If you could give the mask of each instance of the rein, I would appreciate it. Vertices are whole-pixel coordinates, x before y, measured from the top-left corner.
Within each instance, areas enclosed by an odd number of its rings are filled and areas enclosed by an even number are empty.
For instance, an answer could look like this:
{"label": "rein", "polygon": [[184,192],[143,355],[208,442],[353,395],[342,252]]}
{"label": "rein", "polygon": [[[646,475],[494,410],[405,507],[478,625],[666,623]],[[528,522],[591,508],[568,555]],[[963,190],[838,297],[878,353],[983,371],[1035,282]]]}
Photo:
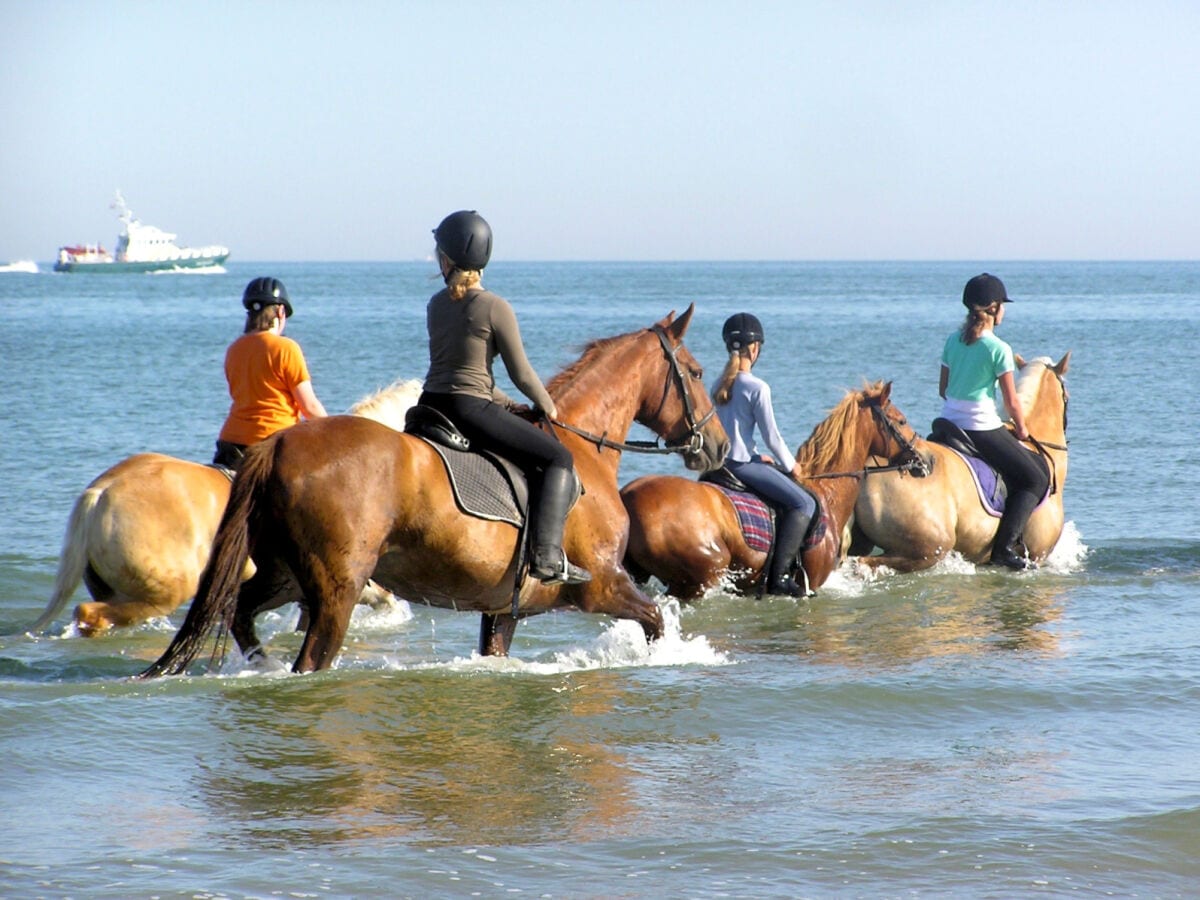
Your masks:
{"label": "rein", "polygon": [[918,477],[923,477],[929,474],[928,466],[920,456],[912,442],[905,438],[896,425],[884,415],[882,406],[876,401],[868,404],[877,426],[902,448],[898,456],[908,457],[902,462],[877,466],[865,466],[860,470],[805,475],[805,479],[853,478],[860,479],[868,475],[894,471],[907,471],[918,470]]}
{"label": "rein", "polygon": [[598,435],[565,422],[547,417],[546,421],[552,426],[564,429],[596,445],[598,450],[609,449],[647,454],[698,453],[704,444],[701,429],[715,416],[715,408],[711,410],[697,421],[692,399],[687,389],[686,377],[677,356],[678,348],[671,345],[662,327],[656,324],[651,330],[655,333],[665,354],[671,365],[666,388],[669,389],[672,373],[681,396],[688,430],[681,442],[660,446],[657,438],[652,441],[614,441],[607,438],[607,431]]}

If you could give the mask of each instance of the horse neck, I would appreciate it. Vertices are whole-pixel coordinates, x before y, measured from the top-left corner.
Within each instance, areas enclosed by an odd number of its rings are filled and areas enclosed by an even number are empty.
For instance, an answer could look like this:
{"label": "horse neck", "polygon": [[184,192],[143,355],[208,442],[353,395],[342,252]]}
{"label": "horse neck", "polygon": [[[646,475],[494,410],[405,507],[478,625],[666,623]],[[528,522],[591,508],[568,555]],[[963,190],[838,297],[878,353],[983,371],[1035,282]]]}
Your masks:
{"label": "horse neck", "polygon": [[[579,361],[552,380],[548,388],[556,403],[559,419],[581,429],[622,443],[643,406],[648,383],[653,379],[664,380],[660,365],[653,365],[636,334],[592,343]],[[613,469],[620,457],[614,456]]]}

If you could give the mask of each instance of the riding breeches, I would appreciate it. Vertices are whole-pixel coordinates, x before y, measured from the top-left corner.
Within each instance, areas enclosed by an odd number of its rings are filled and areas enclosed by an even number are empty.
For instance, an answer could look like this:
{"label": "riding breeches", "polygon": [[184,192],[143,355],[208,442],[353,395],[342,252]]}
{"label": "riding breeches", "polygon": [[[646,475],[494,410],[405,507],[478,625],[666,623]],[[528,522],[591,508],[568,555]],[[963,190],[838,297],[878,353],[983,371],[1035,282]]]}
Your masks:
{"label": "riding breeches", "polygon": [[1044,461],[1034,452],[1024,446],[1007,427],[981,431],[966,431],[983,459],[1000,472],[1004,479],[1010,499],[1016,494],[1030,493],[1040,502],[1044,497],[1049,487],[1049,471]]}
{"label": "riding breeches", "polygon": [[757,461],[734,462],[726,461],[725,465],[735,476],[767,501],[787,511],[796,510],[802,513],[806,518],[811,519],[816,510],[816,503],[812,496],[779,468],[771,464]]}

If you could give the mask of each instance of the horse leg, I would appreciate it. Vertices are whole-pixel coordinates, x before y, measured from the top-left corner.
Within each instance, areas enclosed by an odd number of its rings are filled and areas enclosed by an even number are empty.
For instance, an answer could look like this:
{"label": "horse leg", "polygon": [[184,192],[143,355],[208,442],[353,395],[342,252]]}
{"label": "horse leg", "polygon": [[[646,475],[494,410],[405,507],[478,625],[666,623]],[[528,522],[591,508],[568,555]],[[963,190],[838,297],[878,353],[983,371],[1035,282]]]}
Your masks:
{"label": "horse leg", "polygon": [[518,620],[509,613],[492,614],[484,613],[481,618],[479,645],[479,655],[484,656],[493,656],[508,657]]}
{"label": "horse leg", "polygon": [[874,569],[886,567],[900,574],[906,574],[926,570],[933,567],[945,557],[946,551],[933,551],[917,557],[894,555],[858,556],[857,561],[869,569]]}
{"label": "horse leg", "polygon": [[309,553],[297,557],[292,564],[309,617],[309,623],[298,655],[293,665],[293,672],[304,673],[325,669],[331,665],[342,647],[353,609],[374,566],[375,560],[364,560],[358,565],[347,559],[337,560],[337,569],[332,571],[328,562]]}
{"label": "horse leg", "polygon": [[580,610],[590,613],[602,613],[616,618],[633,620],[642,626],[648,644],[663,637],[665,628],[661,610],[658,605],[640,592],[626,574],[622,574],[615,580],[595,580],[587,585],[579,604]]}

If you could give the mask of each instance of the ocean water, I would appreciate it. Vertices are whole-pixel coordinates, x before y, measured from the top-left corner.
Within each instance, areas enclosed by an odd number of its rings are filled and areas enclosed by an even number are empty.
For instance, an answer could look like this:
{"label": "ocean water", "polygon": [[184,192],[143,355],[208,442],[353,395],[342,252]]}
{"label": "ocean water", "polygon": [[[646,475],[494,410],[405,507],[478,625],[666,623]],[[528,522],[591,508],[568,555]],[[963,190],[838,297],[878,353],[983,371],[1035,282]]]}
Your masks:
{"label": "ocean water", "polygon": [[[144,682],[130,680],[167,645],[183,615],[87,640],[60,619],[42,636],[25,633],[49,598],[67,513],[85,484],[119,459],[148,449],[206,462],[227,406],[220,359],[241,325],[240,288],[266,273],[285,280],[297,310],[287,332],[303,344],[322,401],[334,412],[396,379],[424,374],[424,302],[436,287],[431,264],[229,264],[227,274],[134,276],[0,274],[0,875],[2,897],[626,897],[1195,896],[1200,876],[1200,539],[1195,371],[1200,263],[504,263],[489,266],[487,285],[514,302],[532,361],[545,378],[574,359],[587,339],[634,330],[696,303],[688,344],[713,377],[724,362],[719,326],[732,311],[755,311],[768,331],[759,372],[772,383],[783,435],[796,446],[846,391],[867,380],[892,379],[894,401],[920,429],[937,414],[937,360],[943,338],[961,319],[961,283],[984,268],[1003,277],[1014,300],[1000,332],[1021,355],[1059,358],[1069,350],[1071,472],[1064,488],[1067,528],[1048,566],[1022,575],[951,560],[924,574],[868,576],[849,563],[811,600],[745,599],[719,590],[688,608],[660,595],[669,635],[649,648],[635,626],[571,612],[523,622],[508,661],[474,658],[477,618],[418,606],[357,613],[337,668],[314,676],[248,672],[233,660],[218,674]],[[271,655],[288,661],[298,648],[292,608],[264,620]],[[682,470],[674,458],[627,455],[620,478]]]}

